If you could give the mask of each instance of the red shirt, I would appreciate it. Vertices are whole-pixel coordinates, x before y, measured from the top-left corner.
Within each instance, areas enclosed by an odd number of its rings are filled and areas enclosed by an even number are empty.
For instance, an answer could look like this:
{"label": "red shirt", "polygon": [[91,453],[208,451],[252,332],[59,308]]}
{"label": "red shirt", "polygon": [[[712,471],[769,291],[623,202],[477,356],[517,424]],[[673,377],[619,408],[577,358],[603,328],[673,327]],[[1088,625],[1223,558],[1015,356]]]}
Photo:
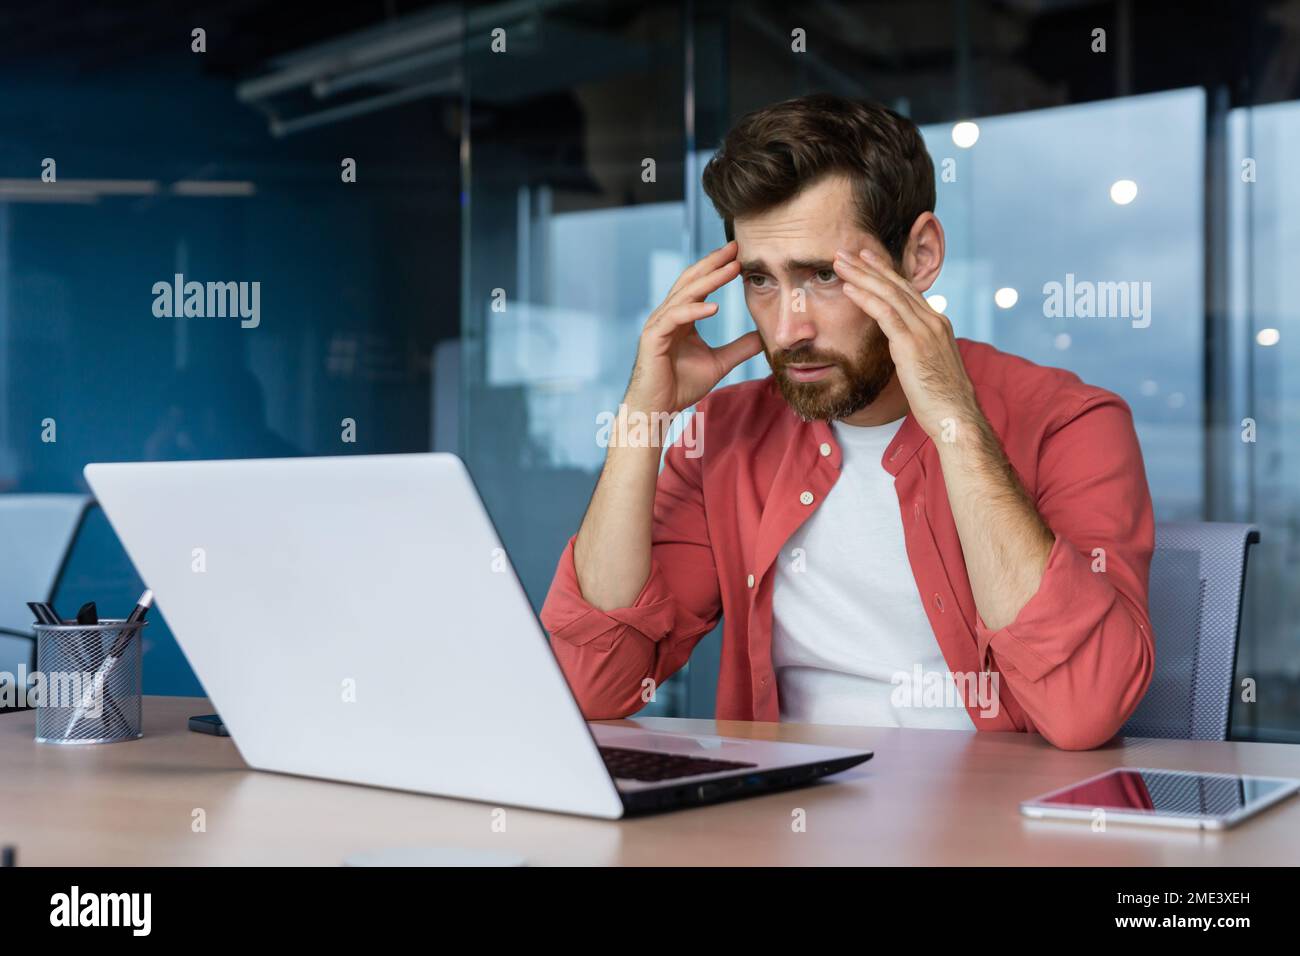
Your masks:
{"label": "red shirt", "polygon": [[[894,478],[910,563],[920,597],[949,670],[968,675],[987,668],[998,675],[997,714],[983,715],[973,691],[965,704],[977,730],[1038,732],[1064,750],[1094,748],[1113,736],[1139,703],[1151,679],[1154,651],[1147,602],[1148,572],[1154,537],[1152,505],[1130,411],[1122,399],[1063,370],[1039,366],[976,341],[957,340],[980,405],[1045,523],[1057,536],[1038,590],[1008,626],[990,632],[978,615],[935,446],[910,413],[880,461]],[[717,719],[779,721],[778,690],[771,652],[774,561],[792,534],[825,498],[839,476],[841,456],[833,431],[825,421],[804,422],[789,408],[770,377],[713,391],[696,408],[703,419],[695,458],[678,443],[669,449],[656,486],[651,573],[633,606],[603,612],[584,601],[577,580],[570,538],[540,615],[555,652],[587,719],[623,718],[641,709],[644,679],[661,684],[684,664],[698,641],[724,619]]]}

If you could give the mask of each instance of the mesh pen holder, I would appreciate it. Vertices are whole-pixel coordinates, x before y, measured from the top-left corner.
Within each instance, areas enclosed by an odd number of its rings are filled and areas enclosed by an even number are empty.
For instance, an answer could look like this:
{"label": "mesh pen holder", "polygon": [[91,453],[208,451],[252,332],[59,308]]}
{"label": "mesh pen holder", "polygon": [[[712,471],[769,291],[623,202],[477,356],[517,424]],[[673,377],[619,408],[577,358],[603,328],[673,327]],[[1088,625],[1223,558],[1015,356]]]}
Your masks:
{"label": "mesh pen holder", "polygon": [[[45,683],[36,705],[36,742],[58,744],[96,744],[141,738],[142,661],[141,632],[147,621],[129,624],[121,620],[104,620],[95,625],[33,625],[37,641],[37,667]],[[127,637],[118,657],[110,660],[110,652]]]}

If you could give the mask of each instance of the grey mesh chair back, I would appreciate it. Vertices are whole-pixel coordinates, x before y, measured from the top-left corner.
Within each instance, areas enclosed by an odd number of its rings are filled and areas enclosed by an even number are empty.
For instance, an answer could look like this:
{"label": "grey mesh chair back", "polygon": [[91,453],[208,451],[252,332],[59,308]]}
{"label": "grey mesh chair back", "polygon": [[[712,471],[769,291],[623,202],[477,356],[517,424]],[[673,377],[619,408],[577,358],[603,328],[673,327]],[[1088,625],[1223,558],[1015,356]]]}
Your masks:
{"label": "grey mesh chair back", "polygon": [[90,496],[77,494],[2,494],[0,498],[0,673],[17,674],[20,666],[31,672],[34,667],[34,639],[31,628],[32,615],[25,602],[52,600],[57,590],[73,544],[93,500]]}
{"label": "grey mesh chair back", "polygon": [[1155,644],[1155,666],[1152,682],[1141,703],[1120,732],[1126,736],[1211,740],[1227,740],[1248,548],[1259,541],[1259,530],[1248,523],[1158,523],[1149,581],[1149,605]]}

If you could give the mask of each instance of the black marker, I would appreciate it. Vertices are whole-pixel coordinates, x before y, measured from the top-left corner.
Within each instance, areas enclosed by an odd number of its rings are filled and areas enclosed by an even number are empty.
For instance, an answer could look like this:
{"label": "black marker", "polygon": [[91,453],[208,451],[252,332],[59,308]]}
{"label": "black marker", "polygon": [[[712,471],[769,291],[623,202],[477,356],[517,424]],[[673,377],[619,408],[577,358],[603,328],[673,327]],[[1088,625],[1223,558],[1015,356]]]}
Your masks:
{"label": "black marker", "polygon": [[[28,607],[36,617],[36,623],[51,626],[63,626],[72,622],[65,622],[50,602],[28,602]],[[74,646],[68,650],[76,661],[78,667],[84,670],[87,665],[80,651]]]}
{"label": "black marker", "polygon": [[37,623],[45,625],[62,625],[62,621],[48,603],[40,602],[27,602],[27,605],[32,612]]}

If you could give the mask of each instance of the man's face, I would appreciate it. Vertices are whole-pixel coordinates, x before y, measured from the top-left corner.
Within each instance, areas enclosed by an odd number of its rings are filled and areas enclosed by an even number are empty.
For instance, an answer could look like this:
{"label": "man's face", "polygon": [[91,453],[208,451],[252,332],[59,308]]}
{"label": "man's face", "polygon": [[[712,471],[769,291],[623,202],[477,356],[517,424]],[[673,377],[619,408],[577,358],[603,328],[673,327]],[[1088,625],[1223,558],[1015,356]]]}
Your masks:
{"label": "man's face", "polygon": [[847,178],[836,176],[817,181],[780,207],[733,222],[747,306],[761,336],[766,356],[784,398],[804,420],[841,420],[872,403],[889,382],[894,370],[888,340],[875,321],[845,296],[833,263],[838,248],[853,253],[867,247],[889,260],[883,245],[855,221],[851,184]]}

